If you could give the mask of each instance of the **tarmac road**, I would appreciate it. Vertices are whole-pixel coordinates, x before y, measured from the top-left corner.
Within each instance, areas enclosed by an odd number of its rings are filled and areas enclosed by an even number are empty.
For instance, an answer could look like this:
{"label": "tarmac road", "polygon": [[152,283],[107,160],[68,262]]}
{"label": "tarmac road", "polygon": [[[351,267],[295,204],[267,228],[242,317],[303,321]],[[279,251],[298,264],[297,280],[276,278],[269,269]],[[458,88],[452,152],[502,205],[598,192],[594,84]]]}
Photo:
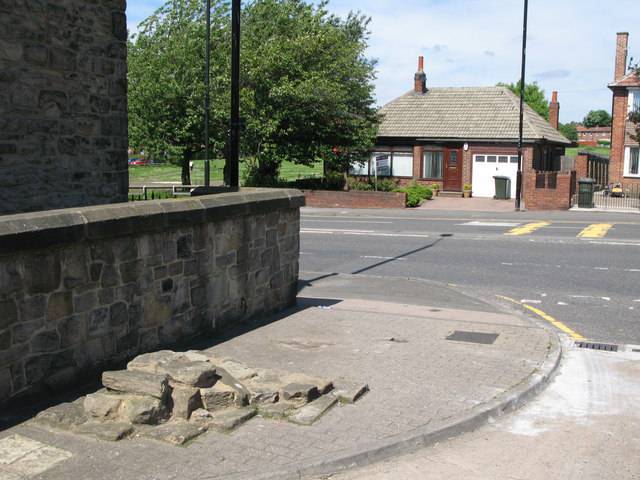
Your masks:
{"label": "tarmac road", "polygon": [[574,212],[511,212],[507,213],[381,210],[353,210],[304,208],[301,221],[301,271],[306,272],[362,274],[389,277],[389,285],[369,294],[384,299],[387,291],[393,289],[393,277],[414,277],[452,284],[467,294],[493,302],[500,295],[537,309],[565,324],[577,334],[592,340],[628,344],[640,344],[640,215]]}

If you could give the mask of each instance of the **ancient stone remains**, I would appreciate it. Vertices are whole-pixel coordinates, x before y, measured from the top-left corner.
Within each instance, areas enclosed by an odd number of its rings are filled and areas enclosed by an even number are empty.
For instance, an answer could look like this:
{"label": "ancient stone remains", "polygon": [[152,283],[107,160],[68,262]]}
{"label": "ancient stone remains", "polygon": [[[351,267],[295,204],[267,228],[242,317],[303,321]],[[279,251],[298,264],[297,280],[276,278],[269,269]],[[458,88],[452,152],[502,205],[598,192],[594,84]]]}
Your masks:
{"label": "ancient stone remains", "polygon": [[267,418],[286,420],[299,425],[310,425],[338,403],[353,403],[368,390],[367,385],[346,381],[334,381],[301,374],[249,367],[235,360],[197,351],[179,352],[165,350],[141,355],[129,362],[126,370],[105,372],[102,376],[103,389],[72,402],[55,406],[38,414],[35,420],[37,425],[95,436],[103,440],[117,441],[132,436],[140,436],[182,445],[210,429],[222,432],[229,432],[257,415]]}

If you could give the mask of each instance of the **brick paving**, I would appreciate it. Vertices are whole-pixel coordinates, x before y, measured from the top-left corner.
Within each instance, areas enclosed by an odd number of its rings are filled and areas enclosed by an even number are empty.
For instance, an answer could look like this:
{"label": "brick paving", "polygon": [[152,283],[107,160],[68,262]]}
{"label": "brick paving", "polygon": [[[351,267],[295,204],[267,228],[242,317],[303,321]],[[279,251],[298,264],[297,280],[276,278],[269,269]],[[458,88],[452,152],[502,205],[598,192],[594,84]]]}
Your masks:
{"label": "brick paving", "polygon": [[[254,478],[260,474],[285,469],[295,471],[296,466],[355,447],[362,447],[377,441],[387,441],[418,428],[462,413],[514,387],[530,376],[545,361],[550,341],[550,333],[514,316],[488,312],[474,312],[356,300],[326,302],[331,308],[320,308],[315,300],[305,308],[211,348],[217,354],[230,356],[251,366],[273,368],[333,378],[343,377],[368,383],[371,390],[355,404],[335,407],[312,426],[305,427],[278,420],[255,418],[230,434],[208,432],[183,449],[151,440],[137,439],[108,443],[68,434],[42,430],[28,422],[1,433],[0,437],[17,434],[70,451],[74,456],[33,479],[176,479],[196,476],[203,479],[234,478]],[[456,329],[500,334],[493,345],[453,342],[444,339]]]}

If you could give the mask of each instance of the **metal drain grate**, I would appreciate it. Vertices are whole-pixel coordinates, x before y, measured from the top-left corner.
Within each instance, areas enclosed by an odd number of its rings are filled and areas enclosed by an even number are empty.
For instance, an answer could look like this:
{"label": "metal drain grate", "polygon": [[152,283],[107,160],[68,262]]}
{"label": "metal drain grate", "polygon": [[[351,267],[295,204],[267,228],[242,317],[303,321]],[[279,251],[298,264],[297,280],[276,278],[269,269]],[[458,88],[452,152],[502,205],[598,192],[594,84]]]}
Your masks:
{"label": "metal drain grate", "polygon": [[448,340],[490,345],[494,343],[497,338],[500,334],[492,333],[486,333],[463,331],[455,331],[446,338]]}
{"label": "metal drain grate", "polygon": [[618,345],[601,343],[588,342],[584,342],[580,341],[581,342],[575,342],[575,344],[578,348],[582,348],[596,350],[604,351],[617,352],[619,347]]}

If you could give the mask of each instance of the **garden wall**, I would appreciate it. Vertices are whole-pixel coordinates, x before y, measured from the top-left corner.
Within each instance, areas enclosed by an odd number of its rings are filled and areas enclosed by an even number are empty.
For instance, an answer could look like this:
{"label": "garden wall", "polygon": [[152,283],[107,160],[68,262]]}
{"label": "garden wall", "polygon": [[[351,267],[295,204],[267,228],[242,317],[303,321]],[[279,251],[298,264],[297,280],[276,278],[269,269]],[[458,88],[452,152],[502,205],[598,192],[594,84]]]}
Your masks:
{"label": "garden wall", "polygon": [[576,176],[575,170],[568,172],[531,172],[523,177],[525,185],[524,192],[524,205],[527,210],[566,210],[571,208],[572,197],[575,192]]}
{"label": "garden wall", "polygon": [[36,393],[48,388],[57,389],[73,384],[85,374],[119,364],[140,353],[176,344],[225,325],[257,315],[277,311],[294,304],[297,290],[299,246],[299,207],[304,205],[304,196],[295,190],[255,190],[178,200],[154,201],[13,215],[0,218],[0,403],[23,394]]}
{"label": "garden wall", "polygon": [[387,192],[365,191],[354,190],[350,191],[305,190],[303,192],[305,196],[307,206],[323,208],[405,208],[406,202],[406,194],[399,192]]}

